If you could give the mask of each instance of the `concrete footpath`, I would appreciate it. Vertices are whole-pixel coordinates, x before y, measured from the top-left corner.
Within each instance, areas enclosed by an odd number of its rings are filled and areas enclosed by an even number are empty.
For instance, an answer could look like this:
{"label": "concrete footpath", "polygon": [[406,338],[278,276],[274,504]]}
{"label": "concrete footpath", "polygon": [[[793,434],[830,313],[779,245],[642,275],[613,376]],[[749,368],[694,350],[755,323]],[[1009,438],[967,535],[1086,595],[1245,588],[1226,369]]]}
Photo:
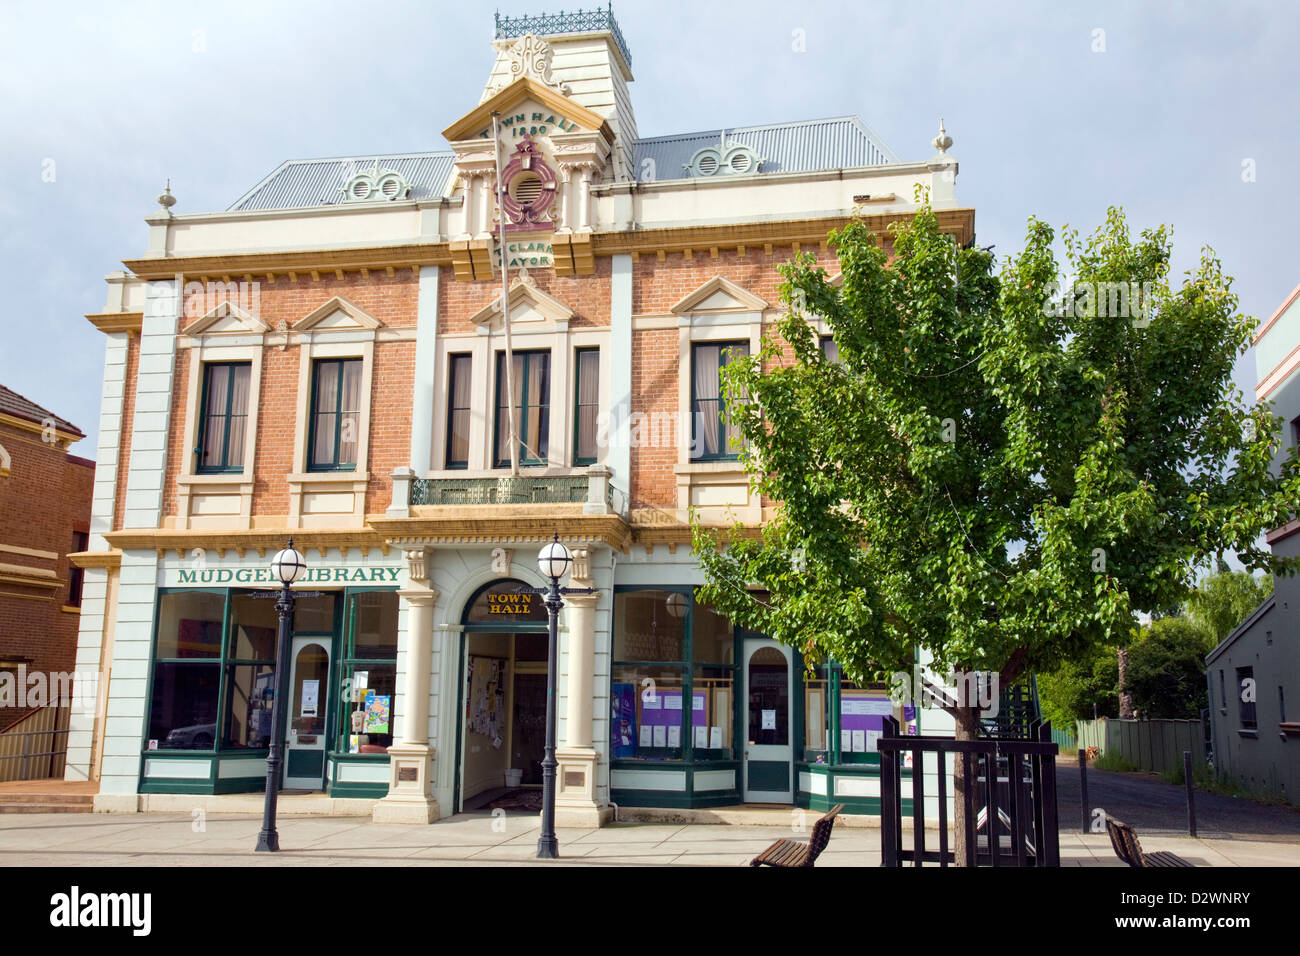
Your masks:
{"label": "concrete footpath", "polygon": [[[260,817],[217,813],[67,814],[0,814],[0,866],[394,866],[485,865],[742,866],[779,837],[808,838],[785,826],[652,823],[619,823],[599,829],[559,830],[560,861],[538,861],[534,858],[539,827],[536,813],[507,815],[461,814],[427,826],[380,825],[364,817],[282,816],[279,821],[281,853],[255,854]],[[1300,866],[1300,846],[1259,841],[1142,836],[1144,850],[1171,850],[1199,866]],[[837,826],[817,866],[879,866],[881,833],[878,828]],[[1121,866],[1105,834],[1061,833],[1062,866]],[[929,831],[926,844],[936,843],[937,831]]]}

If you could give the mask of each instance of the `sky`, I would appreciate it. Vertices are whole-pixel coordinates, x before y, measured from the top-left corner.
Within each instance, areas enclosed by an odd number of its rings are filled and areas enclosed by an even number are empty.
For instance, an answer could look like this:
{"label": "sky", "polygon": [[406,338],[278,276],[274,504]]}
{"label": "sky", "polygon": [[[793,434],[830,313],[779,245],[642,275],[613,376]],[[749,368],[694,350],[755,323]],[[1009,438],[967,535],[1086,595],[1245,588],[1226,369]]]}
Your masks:
{"label": "sky", "polygon": [[[613,9],[632,56],[632,98],[641,137],[856,113],[905,161],[926,160],[942,116],[960,164],[957,201],[975,208],[977,242],[1003,256],[1022,248],[1029,216],[1089,233],[1100,225],[1110,204],[1125,207],[1132,230],[1172,224],[1176,274],[1196,265],[1203,245],[1214,247],[1247,313],[1266,320],[1300,280],[1287,237],[1300,217],[1300,193],[1282,175],[1300,153],[1300,67],[1294,54],[1300,6],[1292,3],[940,2],[925,3],[620,0]],[[0,268],[7,302],[0,312],[0,382],[77,424],[88,436],[72,452],[94,458],[105,339],[83,317],[105,305],[104,276],[147,249],[147,216],[169,177],[177,214],[223,210],[285,159],[446,149],[440,130],[476,106],[491,66],[494,7],[506,15],[558,12],[543,3],[293,2],[24,3],[0,0]],[[1238,364],[1237,383],[1252,396],[1255,363],[1250,353]]]}

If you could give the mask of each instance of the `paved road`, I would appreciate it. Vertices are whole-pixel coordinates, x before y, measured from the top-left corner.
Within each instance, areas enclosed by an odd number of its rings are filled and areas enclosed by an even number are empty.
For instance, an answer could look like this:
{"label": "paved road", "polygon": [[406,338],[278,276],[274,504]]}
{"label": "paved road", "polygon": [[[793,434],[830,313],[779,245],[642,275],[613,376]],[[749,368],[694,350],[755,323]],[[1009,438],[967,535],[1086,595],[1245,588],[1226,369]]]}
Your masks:
{"label": "paved road", "polygon": [[[1165,784],[1158,776],[1148,774],[1107,772],[1089,768],[1087,775],[1090,805],[1136,828],[1140,836],[1178,836],[1187,834],[1187,812],[1184,786]],[[1300,845],[1300,809],[1273,806],[1196,790],[1195,801],[1198,835],[1219,839],[1253,841]],[[1081,826],[1078,760],[1061,758],[1058,762],[1058,811],[1061,831],[1077,831]]]}

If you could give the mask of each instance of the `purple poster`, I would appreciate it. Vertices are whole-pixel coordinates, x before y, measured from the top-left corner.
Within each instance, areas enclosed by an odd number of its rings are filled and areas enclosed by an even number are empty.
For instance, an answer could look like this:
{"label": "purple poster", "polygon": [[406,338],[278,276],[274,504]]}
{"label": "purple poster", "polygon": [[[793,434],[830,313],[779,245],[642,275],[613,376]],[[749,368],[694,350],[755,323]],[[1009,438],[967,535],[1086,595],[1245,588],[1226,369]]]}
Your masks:
{"label": "purple poster", "polygon": [[635,757],[637,748],[636,689],[633,684],[615,682],[612,686],[611,703],[611,752],[614,757]]}

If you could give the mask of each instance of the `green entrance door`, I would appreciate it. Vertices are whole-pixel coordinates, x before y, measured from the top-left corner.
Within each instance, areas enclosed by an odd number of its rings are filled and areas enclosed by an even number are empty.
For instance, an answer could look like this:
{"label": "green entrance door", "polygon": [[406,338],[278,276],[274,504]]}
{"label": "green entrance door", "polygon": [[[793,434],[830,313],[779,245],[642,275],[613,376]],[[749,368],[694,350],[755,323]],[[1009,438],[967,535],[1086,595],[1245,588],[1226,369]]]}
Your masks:
{"label": "green entrance door", "polygon": [[791,650],[770,640],[747,638],[744,642],[745,721],[746,731],[743,766],[744,780],[743,794],[745,802],[778,803],[793,803],[790,698]]}
{"label": "green entrance door", "polygon": [[321,790],[324,784],[329,667],[330,655],[328,638],[316,637],[294,637],[291,646],[290,688],[288,697],[290,708],[287,724],[287,747],[282,787],[286,789]]}

